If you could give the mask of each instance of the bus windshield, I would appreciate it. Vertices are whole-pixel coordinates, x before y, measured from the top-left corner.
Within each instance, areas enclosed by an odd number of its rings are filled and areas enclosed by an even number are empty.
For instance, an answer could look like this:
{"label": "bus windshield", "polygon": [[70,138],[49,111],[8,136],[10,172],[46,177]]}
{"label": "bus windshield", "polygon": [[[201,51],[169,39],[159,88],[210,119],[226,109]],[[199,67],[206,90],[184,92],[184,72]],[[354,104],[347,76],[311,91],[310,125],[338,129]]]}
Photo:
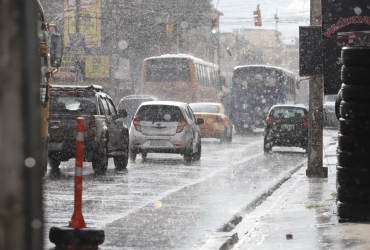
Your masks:
{"label": "bus windshield", "polygon": [[238,89],[264,89],[279,88],[282,82],[284,77],[281,71],[273,68],[261,67],[250,67],[246,68],[240,69],[234,72],[234,79],[233,77],[234,86]]}
{"label": "bus windshield", "polygon": [[189,61],[185,58],[162,58],[158,59],[150,59],[146,61],[146,82],[166,82],[187,81],[191,81],[190,72]]}

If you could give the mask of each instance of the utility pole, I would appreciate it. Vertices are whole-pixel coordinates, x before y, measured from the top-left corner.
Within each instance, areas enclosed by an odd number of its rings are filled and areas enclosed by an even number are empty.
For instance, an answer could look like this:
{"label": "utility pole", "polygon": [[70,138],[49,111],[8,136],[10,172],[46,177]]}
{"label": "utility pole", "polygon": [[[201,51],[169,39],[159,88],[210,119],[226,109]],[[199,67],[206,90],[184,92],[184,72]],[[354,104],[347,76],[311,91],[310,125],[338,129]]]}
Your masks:
{"label": "utility pole", "polygon": [[[76,33],[79,34],[80,32],[80,0],[75,0],[76,6],[76,16],[75,20],[76,28]],[[76,85],[79,85],[80,83],[78,79],[79,79],[79,67],[80,63],[79,58],[80,60],[79,54],[76,54],[76,58],[75,67],[76,71],[75,80]]]}
{"label": "utility pole", "polygon": [[[306,175],[309,177],[321,177],[328,178],[327,167],[323,168],[323,75],[321,74],[313,77],[313,79],[309,81],[309,114],[308,155],[308,168],[306,171]],[[321,12],[321,0],[311,0],[310,5],[310,26],[321,26],[322,19]]]}
{"label": "utility pole", "polygon": [[40,101],[40,71],[38,50],[37,25],[37,11],[36,1],[22,0],[14,0],[10,1],[0,1],[0,118],[0,168],[0,250],[16,250],[21,249],[38,250],[43,249],[42,190],[41,166]]}

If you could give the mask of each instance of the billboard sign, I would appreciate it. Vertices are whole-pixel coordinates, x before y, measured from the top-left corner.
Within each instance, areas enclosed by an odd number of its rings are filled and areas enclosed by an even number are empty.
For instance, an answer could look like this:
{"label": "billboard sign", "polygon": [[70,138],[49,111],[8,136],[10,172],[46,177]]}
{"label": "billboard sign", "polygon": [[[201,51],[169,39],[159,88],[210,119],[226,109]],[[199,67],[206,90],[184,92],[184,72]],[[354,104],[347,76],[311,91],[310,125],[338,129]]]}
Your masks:
{"label": "billboard sign", "polygon": [[322,39],[324,79],[324,94],[337,94],[341,85],[340,73],[342,64],[340,60],[341,48],[347,46],[370,46],[370,9],[366,1],[354,0],[330,1],[326,0],[321,2],[322,6]]}
{"label": "billboard sign", "polygon": [[56,78],[75,78],[75,72],[74,68],[76,57],[77,56],[68,55],[70,56],[64,55],[63,55],[62,59],[62,63],[60,68],[59,69],[58,73],[54,74],[53,77]]}
{"label": "billboard sign", "polygon": [[[80,0],[79,27],[80,33],[85,33],[85,47],[101,47],[101,0]],[[70,34],[76,33],[76,10],[75,12],[76,4],[76,0],[65,0],[65,14],[64,29],[65,47],[69,47],[71,42],[70,41]]]}
{"label": "billboard sign", "polygon": [[109,56],[86,56],[85,65],[85,70],[86,78],[109,78],[110,76],[110,60]]}

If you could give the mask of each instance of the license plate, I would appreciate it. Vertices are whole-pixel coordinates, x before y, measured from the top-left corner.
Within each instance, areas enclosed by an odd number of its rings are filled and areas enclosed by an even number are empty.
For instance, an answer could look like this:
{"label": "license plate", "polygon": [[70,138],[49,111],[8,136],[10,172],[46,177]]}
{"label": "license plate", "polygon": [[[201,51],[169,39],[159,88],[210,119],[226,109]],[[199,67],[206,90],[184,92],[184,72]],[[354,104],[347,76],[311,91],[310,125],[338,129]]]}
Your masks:
{"label": "license plate", "polygon": [[294,130],[294,125],[292,124],[282,124],[281,127],[282,129],[289,130]]}
{"label": "license plate", "polygon": [[165,140],[151,140],[150,145],[153,146],[165,146],[167,145],[167,141]]}
{"label": "license plate", "polygon": [[62,150],[63,148],[63,143],[49,143],[49,150]]}

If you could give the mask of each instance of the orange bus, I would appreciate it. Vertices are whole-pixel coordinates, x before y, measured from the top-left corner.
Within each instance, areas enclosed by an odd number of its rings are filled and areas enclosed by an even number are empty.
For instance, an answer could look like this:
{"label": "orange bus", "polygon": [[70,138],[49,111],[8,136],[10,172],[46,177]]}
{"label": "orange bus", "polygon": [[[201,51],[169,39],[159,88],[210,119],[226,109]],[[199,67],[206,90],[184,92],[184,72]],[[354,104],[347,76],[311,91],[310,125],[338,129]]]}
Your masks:
{"label": "orange bus", "polygon": [[39,1],[37,0],[37,33],[39,44],[39,48],[40,70],[41,72],[39,85],[40,89],[40,94],[41,130],[42,152],[42,160],[43,176],[46,174],[47,168],[48,135],[48,127],[49,111],[49,82],[53,74],[57,72],[59,66],[60,67],[62,57],[62,53],[63,47],[62,38],[61,34],[53,33],[51,37],[50,56],[51,66],[56,68],[49,72],[49,57],[46,32],[52,27],[56,28],[56,25],[50,24],[45,22],[45,16],[44,11]]}
{"label": "orange bus", "polygon": [[149,95],[154,96],[161,100],[172,101],[181,101],[187,103],[206,101],[221,102],[221,95],[222,87],[225,83],[218,66],[214,64],[206,62],[198,58],[183,54],[172,55],[169,54],[145,59],[143,63],[142,80],[141,91],[143,95]]}

